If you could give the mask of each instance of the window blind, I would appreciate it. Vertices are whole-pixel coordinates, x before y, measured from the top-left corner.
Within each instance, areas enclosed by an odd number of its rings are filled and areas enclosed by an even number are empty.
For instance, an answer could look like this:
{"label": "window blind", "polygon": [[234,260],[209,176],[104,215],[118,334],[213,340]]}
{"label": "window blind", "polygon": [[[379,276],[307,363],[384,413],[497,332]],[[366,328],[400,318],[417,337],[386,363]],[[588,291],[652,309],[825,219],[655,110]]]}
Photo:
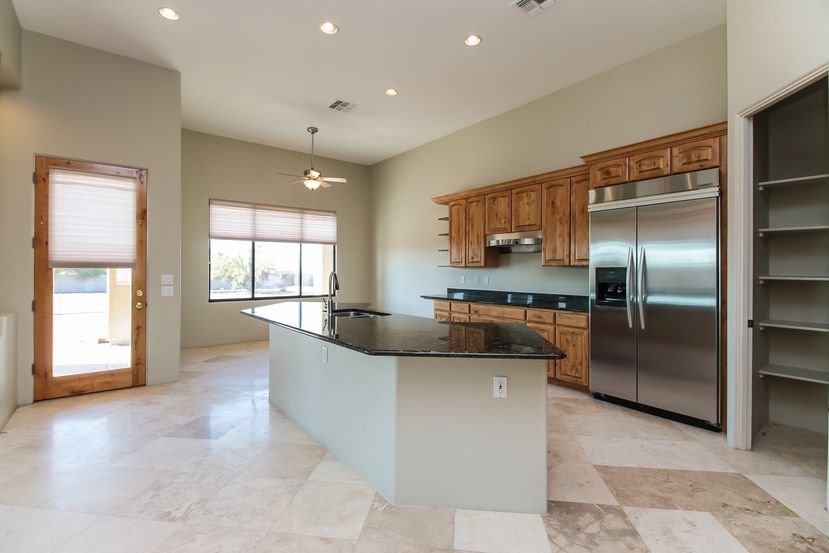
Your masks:
{"label": "window blind", "polygon": [[53,168],[49,170],[49,226],[48,247],[50,267],[103,267],[126,268],[134,266],[136,259],[136,198],[137,184],[135,179],[64,170]]}
{"label": "window blind", "polygon": [[227,239],[282,242],[294,242],[328,244],[336,244],[337,232],[336,213],[332,212],[311,210],[218,200],[211,200],[209,205],[210,225],[210,239]]}

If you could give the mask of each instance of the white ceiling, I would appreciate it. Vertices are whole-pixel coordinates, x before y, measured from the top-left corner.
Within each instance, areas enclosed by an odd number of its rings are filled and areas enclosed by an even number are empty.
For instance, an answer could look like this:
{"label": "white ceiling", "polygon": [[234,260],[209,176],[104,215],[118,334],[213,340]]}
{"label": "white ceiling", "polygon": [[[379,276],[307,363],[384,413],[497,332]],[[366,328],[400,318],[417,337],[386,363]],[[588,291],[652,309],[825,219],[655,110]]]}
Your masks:
{"label": "white ceiling", "polygon": [[[725,22],[725,0],[563,0],[533,18],[504,0],[71,0],[13,0],[23,28],[181,71],[183,124],[186,128],[300,151],[309,151],[307,125],[320,126],[316,149],[322,155],[369,165],[450,133]],[[156,12],[160,5],[172,6],[182,14],[179,22],[164,21]],[[337,98],[355,102],[359,106],[347,114],[327,108]],[[317,25],[329,18],[338,24],[341,32],[331,37],[320,32]],[[471,31],[484,37],[480,47],[464,47],[462,40]],[[391,98],[383,95],[386,88],[399,88],[401,95]]]}

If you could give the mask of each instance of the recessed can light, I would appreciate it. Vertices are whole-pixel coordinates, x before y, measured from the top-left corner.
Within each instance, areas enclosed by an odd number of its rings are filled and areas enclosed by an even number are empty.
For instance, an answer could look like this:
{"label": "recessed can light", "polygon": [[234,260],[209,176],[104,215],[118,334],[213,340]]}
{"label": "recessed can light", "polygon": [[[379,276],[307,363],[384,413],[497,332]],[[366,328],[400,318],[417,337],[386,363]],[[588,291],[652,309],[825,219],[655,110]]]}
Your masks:
{"label": "recessed can light", "polygon": [[329,21],[325,21],[320,25],[320,29],[326,34],[332,35],[338,33],[338,27],[333,22]]}
{"label": "recessed can light", "polygon": [[482,39],[479,35],[471,34],[464,39],[464,44],[468,46],[476,46],[480,44]]}
{"label": "recessed can light", "polygon": [[178,12],[172,8],[168,7],[162,7],[157,10],[159,14],[166,19],[173,21],[177,21],[181,18]]}
{"label": "recessed can light", "polygon": [[385,90],[385,95],[390,96],[397,96],[399,93],[399,91],[393,88],[390,88]]}

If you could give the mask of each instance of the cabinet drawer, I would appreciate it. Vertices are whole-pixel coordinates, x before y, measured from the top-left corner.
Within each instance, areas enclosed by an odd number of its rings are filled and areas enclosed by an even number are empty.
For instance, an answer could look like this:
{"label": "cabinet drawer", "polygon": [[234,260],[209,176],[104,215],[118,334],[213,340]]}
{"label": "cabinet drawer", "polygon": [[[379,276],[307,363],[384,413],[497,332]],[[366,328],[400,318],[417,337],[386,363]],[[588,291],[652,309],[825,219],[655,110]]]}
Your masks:
{"label": "cabinet drawer", "polygon": [[504,320],[478,315],[473,314],[469,316],[469,321],[473,323],[493,323],[504,322]]}
{"label": "cabinet drawer", "polygon": [[533,323],[548,324],[552,325],[555,324],[555,311],[549,310],[528,309],[526,313],[526,320]]}
{"label": "cabinet drawer", "polygon": [[593,164],[590,168],[590,184],[591,188],[595,188],[628,182],[629,178],[628,169],[628,157],[604,161]]}
{"label": "cabinet drawer", "polygon": [[439,321],[449,321],[450,319],[450,314],[449,312],[441,311],[435,311],[434,314],[434,318]]}
{"label": "cabinet drawer", "polygon": [[708,168],[717,167],[720,165],[719,143],[719,137],[714,137],[676,146],[672,148],[672,172],[676,174]]}
{"label": "cabinet drawer", "polygon": [[630,157],[630,180],[635,181],[669,175],[671,172],[671,152],[669,147],[657,150],[634,155]]}
{"label": "cabinet drawer", "polygon": [[470,311],[474,314],[486,317],[505,319],[509,320],[504,322],[524,321],[526,317],[525,313],[526,309],[506,306],[497,306],[489,305],[473,304]]}
{"label": "cabinet drawer", "polygon": [[588,328],[588,315],[586,314],[567,312],[562,312],[560,311],[556,313],[556,325],[580,328]]}
{"label": "cabinet drawer", "polygon": [[470,315],[466,314],[450,313],[450,321],[453,322],[459,322],[461,323],[466,322],[470,322]]}
{"label": "cabinet drawer", "polygon": [[435,300],[434,303],[434,310],[437,311],[450,311],[450,302],[446,301]]}
{"label": "cabinet drawer", "polygon": [[451,302],[449,310],[453,313],[470,313],[470,304],[463,302]]}

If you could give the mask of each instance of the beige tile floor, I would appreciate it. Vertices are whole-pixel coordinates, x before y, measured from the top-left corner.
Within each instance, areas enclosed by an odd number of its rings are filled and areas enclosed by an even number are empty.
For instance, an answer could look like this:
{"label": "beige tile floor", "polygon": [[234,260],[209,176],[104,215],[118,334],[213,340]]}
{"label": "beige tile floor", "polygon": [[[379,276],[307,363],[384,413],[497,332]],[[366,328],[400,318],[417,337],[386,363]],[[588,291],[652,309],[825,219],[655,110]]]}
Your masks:
{"label": "beige tile floor", "polygon": [[267,403],[267,346],[264,342],[183,351],[180,383],[111,392],[39,403],[18,409],[0,436],[0,552],[94,552],[411,553],[623,553],[829,552],[829,516],[823,508],[826,485],[826,436],[774,425],[767,428],[752,453],[728,449],[722,436],[599,402],[584,394],[549,386],[549,513],[542,515],[392,506],[307,434]]}

